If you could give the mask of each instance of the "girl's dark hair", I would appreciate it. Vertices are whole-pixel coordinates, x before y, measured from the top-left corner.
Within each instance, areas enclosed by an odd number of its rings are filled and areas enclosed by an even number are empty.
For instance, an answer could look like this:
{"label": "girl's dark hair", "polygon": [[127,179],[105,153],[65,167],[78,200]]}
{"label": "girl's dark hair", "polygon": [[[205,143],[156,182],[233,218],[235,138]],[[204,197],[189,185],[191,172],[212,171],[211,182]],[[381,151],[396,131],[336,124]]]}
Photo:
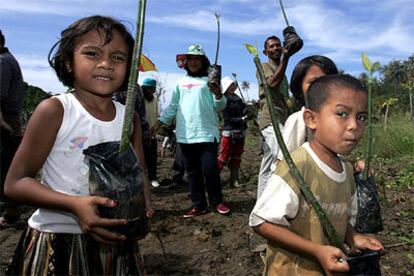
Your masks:
{"label": "girl's dark hair", "polygon": [[305,104],[304,94],[302,88],[302,84],[305,77],[311,66],[315,65],[319,67],[326,75],[334,74],[338,74],[338,70],[335,64],[332,60],[327,57],[318,55],[312,55],[301,60],[295,67],[293,71],[290,83],[290,89],[295,99],[300,106],[304,106]]}
{"label": "girl's dark hair", "polygon": [[203,77],[208,76],[208,67],[210,66],[210,62],[207,56],[203,55],[202,58],[202,66],[198,72],[191,72],[188,67],[188,63],[187,62],[184,68],[189,76],[196,77]]}
{"label": "girl's dark hair", "polygon": [[95,16],[86,17],[78,20],[73,23],[67,28],[61,32],[61,37],[59,41],[53,45],[48,55],[48,60],[50,65],[55,71],[60,81],[66,86],[73,88],[74,82],[73,72],[68,70],[65,64],[66,61],[73,65],[73,54],[78,39],[87,33],[92,30],[98,30],[103,32],[105,36],[104,45],[110,43],[113,38],[113,32],[117,31],[128,46],[129,50],[127,70],[124,81],[119,89],[121,91],[127,89],[134,44],[134,39],[130,33],[122,23],[114,18],[95,15]]}
{"label": "girl's dark hair", "polygon": [[306,94],[306,107],[314,111],[318,112],[323,105],[328,99],[331,93],[335,93],[335,90],[343,89],[347,89],[367,94],[367,90],[364,86],[361,81],[354,77],[350,75],[346,74],[340,74],[331,75],[333,74],[319,77],[311,84],[307,93]]}

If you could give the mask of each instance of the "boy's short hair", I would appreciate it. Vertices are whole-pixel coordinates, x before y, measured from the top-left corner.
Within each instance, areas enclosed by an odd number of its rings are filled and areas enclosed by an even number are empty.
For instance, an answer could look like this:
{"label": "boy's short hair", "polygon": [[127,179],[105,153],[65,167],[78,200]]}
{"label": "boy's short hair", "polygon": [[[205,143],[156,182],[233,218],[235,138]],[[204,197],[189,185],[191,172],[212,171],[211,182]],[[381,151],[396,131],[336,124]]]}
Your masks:
{"label": "boy's short hair", "polygon": [[304,79],[310,68],[314,65],[320,68],[325,75],[338,74],[338,70],[335,64],[332,60],[327,57],[318,55],[313,55],[305,58],[300,61],[295,67],[293,71],[290,83],[290,89],[295,99],[300,106],[304,106],[305,104],[304,92],[302,88],[303,86],[302,84]]}
{"label": "boy's short hair", "polygon": [[128,46],[129,50],[127,69],[124,81],[119,89],[121,91],[127,89],[134,44],[134,39],[125,26],[119,21],[113,18],[103,16],[96,15],[88,17],[82,18],[74,22],[67,28],[61,32],[61,37],[59,41],[53,45],[48,55],[49,64],[55,71],[60,81],[66,86],[73,88],[74,82],[73,72],[67,69],[65,62],[69,61],[73,65],[73,57],[74,49],[79,38],[92,30],[102,30],[105,37],[104,45],[110,43],[113,38],[113,31],[117,31]]}
{"label": "boy's short hair", "polygon": [[306,94],[306,108],[315,111],[319,111],[321,107],[325,104],[329,97],[331,93],[335,93],[335,89],[349,89],[367,94],[367,90],[361,82],[361,81],[351,75],[345,74],[337,75],[328,75],[322,76],[318,78],[311,84],[307,93]]}
{"label": "boy's short hair", "polygon": [[268,39],[267,37],[264,43],[264,50],[266,50],[267,42],[270,40],[276,40],[280,42],[281,44],[281,40],[276,36],[272,35],[273,36],[269,36]]}

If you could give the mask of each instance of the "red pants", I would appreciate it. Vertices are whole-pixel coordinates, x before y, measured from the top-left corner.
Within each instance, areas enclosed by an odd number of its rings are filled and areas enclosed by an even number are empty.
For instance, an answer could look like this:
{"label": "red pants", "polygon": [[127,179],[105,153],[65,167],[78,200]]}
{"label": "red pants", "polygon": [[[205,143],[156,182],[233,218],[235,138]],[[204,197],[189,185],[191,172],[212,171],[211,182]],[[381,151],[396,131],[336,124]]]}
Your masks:
{"label": "red pants", "polygon": [[225,164],[234,165],[232,166],[240,167],[242,152],[243,154],[244,144],[244,140],[240,143],[236,144],[232,144],[232,140],[231,137],[227,137],[223,136],[222,135],[220,147],[220,152],[218,158],[218,167],[220,171],[223,168]]}

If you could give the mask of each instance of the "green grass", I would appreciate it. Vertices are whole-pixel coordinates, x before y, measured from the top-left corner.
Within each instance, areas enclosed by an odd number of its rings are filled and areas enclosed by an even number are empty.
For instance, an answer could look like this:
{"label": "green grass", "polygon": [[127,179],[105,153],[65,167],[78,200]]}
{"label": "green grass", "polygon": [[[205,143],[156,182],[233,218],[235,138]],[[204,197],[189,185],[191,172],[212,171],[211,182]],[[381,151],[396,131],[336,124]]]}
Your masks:
{"label": "green grass", "polygon": [[[414,154],[414,122],[408,120],[408,116],[402,115],[391,118],[387,127],[382,124],[374,124],[373,127],[373,160],[377,158],[399,158],[409,155],[413,158]],[[365,140],[355,151],[355,156],[361,156],[364,154],[365,144]]]}
{"label": "green grass", "polygon": [[245,144],[245,146],[250,147],[260,147],[261,137],[260,129],[259,128],[253,121],[249,121],[248,123],[248,127],[246,135]]}
{"label": "green grass", "polygon": [[[409,121],[406,113],[390,118],[388,125],[385,127],[380,123],[373,125],[373,142],[372,146],[373,152],[371,163],[376,172],[375,174],[378,182],[383,183],[387,186],[402,190],[413,186],[414,180],[414,121]],[[355,149],[353,155],[358,159],[363,159],[365,151],[365,141]]]}

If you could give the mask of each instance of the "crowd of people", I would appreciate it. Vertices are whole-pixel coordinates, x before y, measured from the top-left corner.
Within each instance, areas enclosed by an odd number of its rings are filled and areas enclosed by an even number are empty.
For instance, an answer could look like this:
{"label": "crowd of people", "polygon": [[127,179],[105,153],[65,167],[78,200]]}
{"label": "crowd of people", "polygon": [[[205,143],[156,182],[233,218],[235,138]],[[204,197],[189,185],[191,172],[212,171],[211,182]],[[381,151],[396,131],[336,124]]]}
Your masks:
{"label": "crowd of people", "polygon": [[[159,115],[156,78],[145,78],[138,88],[131,143],[142,170],[146,172],[142,180],[145,214],[148,219],[155,215],[150,198],[150,190],[160,188],[157,173],[157,162],[169,152],[174,157],[169,188],[187,183],[192,200],[182,217],[191,218],[205,214],[211,210],[223,215],[231,213],[222,192],[221,172],[226,165],[230,171],[230,186],[240,188],[239,170],[243,152],[248,121],[254,119],[258,120],[261,133],[263,156],[258,174],[257,201],[250,215],[248,224],[268,241],[265,262],[265,275],[317,275],[347,272],[346,252],[330,244],[313,208],[309,207],[281,151],[274,129],[279,127],[294,162],[335,228],[342,243],[346,243],[352,250],[382,250],[383,246],[376,238],[353,231],[353,219],[357,211],[355,183],[353,177],[354,169],[345,158],[363,137],[367,112],[367,91],[355,77],[339,74],[334,62],[327,57],[315,55],[304,58],[295,67],[290,82],[290,89],[297,106],[289,105],[289,85],[285,72],[290,56],[300,49],[298,36],[290,29],[290,35],[282,42],[277,36],[270,36],[264,42],[263,52],[269,61],[262,63],[265,83],[258,73],[260,108],[258,117],[236,93],[239,84],[230,77],[223,77],[220,84],[208,80],[210,62],[201,45],[192,44],[186,53],[177,55],[177,65],[186,72],[177,82],[168,107]],[[4,35],[0,36],[1,87],[2,183],[1,196],[3,211],[1,226],[6,227],[20,218],[14,207],[17,202],[38,207],[30,219],[8,270],[9,274],[44,274],[143,275],[145,270],[137,242],[128,242],[126,235],[110,229],[127,225],[127,218],[105,218],[100,216],[99,208],[114,208],[119,202],[106,197],[89,195],[88,168],[83,161],[83,150],[99,143],[120,140],[126,93],[134,39],[122,23],[110,17],[92,16],[77,20],[63,31],[60,40],[50,50],[50,63],[62,83],[74,91],[42,101],[32,115],[22,139],[19,115],[23,101],[22,78],[18,64],[4,45]],[[161,130],[165,137],[159,148],[156,136]],[[272,120],[272,109],[279,121]]]}

